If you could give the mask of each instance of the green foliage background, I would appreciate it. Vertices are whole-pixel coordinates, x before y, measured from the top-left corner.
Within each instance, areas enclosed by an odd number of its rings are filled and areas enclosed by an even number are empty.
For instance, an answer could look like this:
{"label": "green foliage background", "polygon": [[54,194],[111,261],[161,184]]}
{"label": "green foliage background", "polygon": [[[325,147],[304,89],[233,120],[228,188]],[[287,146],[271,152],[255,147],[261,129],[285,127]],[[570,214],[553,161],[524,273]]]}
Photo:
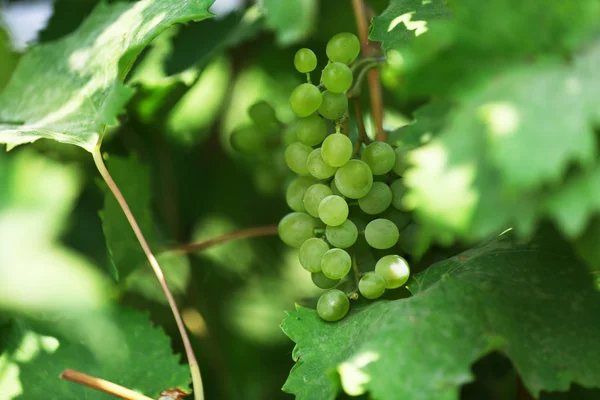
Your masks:
{"label": "green foliage background", "polygon": [[293,252],[273,237],[227,243],[190,255],[167,251],[172,247],[248,227],[276,224],[286,212],[285,187],[290,178],[277,148],[259,162],[233,152],[227,139],[233,130],[250,122],[246,109],[260,99],[270,102],[283,124],[294,120],[286,98],[303,77],[293,70],[293,55],[298,46],[314,48],[323,67],[325,42],[338,31],[356,32],[350,1],[265,0],[243,5],[227,15],[210,15],[211,0],[150,0],[134,1],[56,0],[52,17],[33,45],[20,53],[12,49],[9,31],[0,24],[0,141],[13,151],[0,154],[0,399],[104,399],[108,396],[56,379],[62,369],[73,368],[111,380],[154,397],[165,388],[188,388],[189,373],[182,359],[183,349],[165,299],[119,207],[99,177],[89,153],[100,141],[109,168],[158,257],[188,322],[203,374],[207,399],[331,399],[352,396],[377,399],[521,399],[530,394],[542,399],[598,399],[600,383],[600,296],[597,291],[597,272],[600,266],[600,171],[598,161],[598,125],[600,121],[600,3],[596,0],[561,1],[473,0],[369,0],[374,16],[369,35],[388,55],[382,71],[389,143],[405,147],[411,166],[404,177],[408,192],[404,201],[410,213],[389,216],[406,222],[399,250],[410,257],[414,276],[407,286],[376,302],[358,302],[346,319],[334,324],[322,322],[311,309],[318,294]]}

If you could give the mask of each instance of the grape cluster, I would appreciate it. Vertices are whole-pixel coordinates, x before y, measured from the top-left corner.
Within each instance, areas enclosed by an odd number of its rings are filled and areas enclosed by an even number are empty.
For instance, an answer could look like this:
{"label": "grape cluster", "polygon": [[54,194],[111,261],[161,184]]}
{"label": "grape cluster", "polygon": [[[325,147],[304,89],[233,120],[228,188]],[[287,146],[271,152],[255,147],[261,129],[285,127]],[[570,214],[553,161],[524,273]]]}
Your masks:
{"label": "grape cluster", "polygon": [[[353,85],[353,71],[348,67],[357,57],[361,48],[358,39],[351,33],[339,33],[328,42],[326,50],[329,62],[322,72],[320,86],[314,85],[309,81],[298,86],[290,95],[290,107],[299,118],[293,126],[296,139],[285,148],[285,163],[297,176],[289,185],[286,192],[286,202],[293,211],[280,221],[279,234],[283,242],[298,249],[301,266],[311,273],[314,284],[323,289],[330,289],[319,298],[317,308],[318,316],[327,321],[337,321],[346,315],[350,307],[349,296],[335,287],[349,274],[358,274],[355,246],[361,235],[374,252],[387,253],[379,258],[373,271],[362,274],[357,286],[358,292],[367,299],[377,299],[388,289],[398,288],[405,284],[410,274],[408,263],[393,251],[400,237],[398,224],[382,216],[390,207],[400,210],[405,189],[399,177],[405,170],[404,155],[400,149],[394,150],[388,143],[374,142],[365,147],[355,147],[350,138],[340,132],[339,120],[347,117],[348,99],[345,92]],[[309,74],[317,67],[317,58],[310,49],[301,49],[295,54],[294,65],[299,72]],[[327,120],[336,122],[336,131],[330,133]],[[351,216],[356,214],[360,215],[361,222]]]}

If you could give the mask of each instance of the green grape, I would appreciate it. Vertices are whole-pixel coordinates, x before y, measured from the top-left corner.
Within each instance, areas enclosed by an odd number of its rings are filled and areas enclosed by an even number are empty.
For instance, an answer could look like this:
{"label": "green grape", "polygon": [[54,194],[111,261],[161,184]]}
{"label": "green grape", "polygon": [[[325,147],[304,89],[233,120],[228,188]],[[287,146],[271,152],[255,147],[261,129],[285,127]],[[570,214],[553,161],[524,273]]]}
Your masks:
{"label": "green grape", "polygon": [[317,305],[317,313],[324,321],[332,322],[340,320],[348,313],[350,305],[348,297],[341,291],[336,289],[332,289],[322,295],[319,299]]}
{"label": "green grape", "polygon": [[331,279],[340,279],[347,275],[351,268],[351,256],[344,250],[336,248],[327,251],[323,256],[321,263],[321,270],[325,276]]}
{"label": "green grape", "polygon": [[326,89],[334,93],[343,93],[351,87],[353,79],[353,75],[351,69],[345,64],[337,62],[332,62],[326,66],[322,73],[322,82]]}
{"label": "green grape", "polygon": [[321,179],[325,179],[329,178],[333,176],[338,169],[329,165],[323,160],[322,155],[322,148],[317,148],[311,152],[307,160],[307,165],[309,173],[316,178]]}
{"label": "green grape", "polygon": [[366,273],[360,280],[358,286],[359,291],[365,298],[370,299],[375,299],[381,296],[384,292],[386,288],[386,281],[383,277],[376,273],[371,271]]}
{"label": "green grape", "polygon": [[398,147],[395,151],[395,162],[393,170],[397,175],[401,175],[405,172],[409,165],[407,159],[408,150],[403,147]]}
{"label": "green grape", "polygon": [[322,289],[329,289],[335,286],[339,283],[340,279],[330,279],[325,276],[320,270],[319,272],[311,273],[311,278],[314,284],[318,287]]}
{"label": "green grape", "polygon": [[358,230],[356,226],[352,221],[348,219],[338,226],[327,226],[325,234],[327,239],[331,245],[335,247],[344,249],[349,247],[353,245],[356,241],[358,237]]}
{"label": "green grape", "polygon": [[346,32],[338,33],[329,40],[326,47],[326,54],[331,61],[338,62],[348,65],[354,61],[358,56],[360,52],[360,43],[358,38],[354,34]]}
{"label": "green grape", "polygon": [[[380,214],[380,218],[384,218],[389,220],[393,222],[396,226],[400,232],[406,227],[410,224],[412,219],[410,214],[396,210],[394,207],[390,207],[384,212]],[[402,234],[400,236],[399,243],[401,246]]]}
{"label": "green grape", "polygon": [[407,190],[402,181],[402,179],[396,179],[390,186],[393,195],[392,202],[392,206],[398,210],[405,211],[406,209],[403,204],[403,200]]}
{"label": "green grape", "polygon": [[375,272],[386,280],[386,289],[394,289],[400,287],[406,283],[410,275],[409,265],[405,259],[397,255],[387,255],[378,260],[375,267]]}
{"label": "green grape", "polygon": [[372,221],[368,224],[365,230],[365,239],[370,246],[376,249],[387,249],[393,247],[398,242],[399,236],[399,231],[395,224],[391,221],[386,219],[380,218]]}
{"label": "green grape", "polygon": [[321,261],[325,253],[329,250],[329,246],[324,240],[316,238],[310,238],[301,245],[299,252],[299,260],[303,268],[312,273],[321,271]]}
{"label": "green grape", "polygon": [[341,167],[349,161],[352,155],[353,149],[351,140],[346,136],[339,133],[328,135],[323,142],[321,149],[321,155],[324,161],[329,165],[333,167]]}
{"label": "green grape", "polygon": [[420,226],[414,223],[411,223],[402,230],[400,232],[399,242],[398,243],[401,250],[405,253],[414,256],[419,255],[422,250],[421,234],[421,230]]}
{"label": "green grape", "polygon": [[314,231],[318,224],[318,220],[305,213],[297,212],[293,212],[283,217],[278,226],[278,232],[281,239],[285,244],[295,248],[300,248],[305,241],[315,236]]}
{"label": "green grape", "polygon": [[304,195],[303,200],[304,206],[307,212],[312,216],[318,218],[319,216],[318,210],[319,206],[323,199],[333,194],[330,188],[323,184],[318,183],[309,187],[306,191]]}
{"label": "green grape", "polygon": [[304,204],[304,196],[307,189],[318,182],[317,180],[312,177],[305,176],[307,177],[298,177],[293,180],[288,186],[286,190],[286,203],[293,211],[302,212],[306,211]]}
{"label": "green grape", "polygon": [[328,226],[337,226],[342,224],[347,219],[349,212],[348,203],[340,196],[331,195],[324,198],[320,203],[318,207],[318,214],[320,219]]}
{"label": "green grape", "polygon": [[367,195],[359,199],[358,203],[361,210],[370,215],[375,215],[381,213],[387,209],[392,202],[392,191],[387,184],[380,182],[374,182],[371,189]]}
{"label": "green grape", "polygon": [[373,176],[368,165],[362,161],[358,160],[350,160],[337,171],[335,175],[336,186],[344,196],[354,199],[358,199],[367,195],[371,189],[373,184]]}
{"label": "green grape", "polygon": [[309,156],[312,151],[312,148],[301,143],[295,142],[288,146],[285,151],[285,159],[286,163],[291,170],[299,175],[308,175],[309,173],[308,169],[307,162]]}
{"label": "green grape", "polygon": [[256,154],[265,151],[266,135],[257,127],[253,125],[238,128],[233,131],[230,137],[230,142],[233,148],[238,151],[245,154]]}
{"label": "green grape", "polygon": [[296,134],[299,141],[308,146],[314,146],[320,144],[324,139],[327,133],[327,126],[324,120],[317,115],[312,115],[307,117],[299,119],[296,123]]}
{"label": "green grape", "polygon": [[317,59],[315,53],[311,50],[307,48],[300,48],[296,53],[294,57],[294,63],[295,67],[299,72],[303,73],[307,73],[312,71],[316,68],[317,64]]}
{"label": "green grape", "polygon": [[265,101],[261,101],[254,104],[248,109],[248,113],[250,117],[259,128],[264,129],[272,129],[278,125],[279,121],[276,116],[276,112],[270,104]]}
{"label": "green grape", "polygon": [[319,113],[325,118],[331,120],[337,120],[343,117],[346,112],[348,108],[348,99],[345,94],[341,93],[334,93],[327,90],[322,93],[322,101],[318,109]]}
{"label": "green grape", "polygon": [[383,175],[391,171],[395,164],[395,154],[393,149],[389,144],[382,142],[373,142],[364,149],[361,158],[364,162],[368,164],[372,171],[373,175]]}
{"label": "green grape", "polygon": [[259,193],[268,196],[272,196],[279,193],[281,181],[281,178],[276,170],[267,166],[261,165],[254,170],[253,177],[253,182]]}
{"label": "green grape", "polygon": [[322,102],[322,97],[321,93],[317,87],[308,83],[303,83],[294,89],[290,97],[290,106],[295,114],[300,117],[307,117],[319,109]]}
{"label": "green grape", "polygon": [[343,197],[342,193],[341,193],[337,187],[336,182],[335,184],[335,179],[332,179],[330,183],[330,187],[333,193],[333,194],[338,196]]}

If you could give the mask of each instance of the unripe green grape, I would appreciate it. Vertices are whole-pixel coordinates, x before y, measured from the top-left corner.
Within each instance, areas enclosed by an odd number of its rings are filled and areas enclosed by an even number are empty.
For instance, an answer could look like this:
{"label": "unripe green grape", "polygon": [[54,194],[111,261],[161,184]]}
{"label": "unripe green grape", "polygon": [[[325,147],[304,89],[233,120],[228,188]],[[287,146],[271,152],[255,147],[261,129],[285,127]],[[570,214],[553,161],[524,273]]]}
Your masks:
{"label": "unripe green grape", "polygon": [[304,204],[304,196],[307,189],[313,185],[318,183],[318,181],[312,177],[305,176],[301,176],[294,179],[288,186],[286,190],[286,203],[293,211],[302,212],[306,211]]}
{"label": "unripe green grape", "polygon": [[334,175],[337,170],[337,168],[329,165],[323,160],[322,155],[322,148],[317,148],[312,151],[307,160],[307,165],[309,173],[316,178],[321,179],[325,179],[329,178]]}
{"label": "unripe green grape", "polygon": [[248,109],[248,113],[250,117],[259,128],[264,129],[271,129],[277,126],[279,122],[276,116],[276,112],[270,104],[265,101],[261,101],[254,104]]}
{"label": "unripe green grape", "polygon": [[376,249],[387,249],[393,247],[398,242],[399,236],[399,231],[395,224],[391,221],[386,219],[381,218],[372,221],[368,224],[365,230],[365,239],[370,246]]}
{"label": "unripe green grape", "polygon": [[348,205],[344,199],[339,196],[331,195],[325,198],[319,203],[318,212],[319,217],[327,226],[337,226],[342,224],[347,219],[349,211]]}
{"label": "unripe green grape", "polygon": [[319,272],[311,273],[311,278],[314,284],[318,287],[322,289],[329,289],[335,286],[339,283],[340,279],[331,279],[327,277],[320,271]]}
{"label": "unripe green grape", "polygon": [[392,202],[392,191],[388,185],[382,182],[374,182],[371,189],[367,195],[359,199],[358,203],[361,210],[370,215],[380,214],[388,208]]}
{"label": "unripe green grape", "polygon": [[343,93],[351,87],[353,79],[353,75],[351,69],[345,64],[337,62],[332,62],[325,67],[322,73],[322,82],[326,89],[334,93]]}
{"label": "unripe green grape", "polygon": [[404,207],[403,200],[407,190],[406,186],[404,186],[402,179],[396,179],[390,186],[393,195],[392,202],[392,206],[398,210],[405,211],[406,207]]}
{"label": "unripe green grape", "polygon": [[318,224],[316,219],[305,213],[293,212],[283,217],[278,226],[278,232],[281,239],[284,243],[295,248],[299,248],[307,240],[315,236],[314,231]]}
{"label": "unripe green grape", "polygon": [[329,245],[324,240],[317,238],[310,238],[301,245],[299,252],[299,259],[300,263],[304,269],[312,273],[321,271],[321,261],[324,255],[329,249]]}
{"label": "unripe green grape", "polygon": [[300,117],[307,117],[319,109],[322,102],[322,97],[321,93],[317,87],[308,83],[303,83],[294,89],[290,97],[290,106],[295,114]]}
{"label": "unripe green grape", "polygon": [[398,147],[395,151],[395,162],[393,170],[397,175],[401,175],[405,172],[409,165],[407,159],[408,150],[404,147]]}
{"label": "unripe green grape", "polygon": [[386,281],[383,277],[378,274],[374,272],[366,272],[360,280],[358,286],[359,291],[365,298],[370,299],[375,299],[381,296],[385,292],[386,286]]}
{"label": "unripe green grape", "polygon": [[398,243],[400,248],[403,252],[407,254],[416,256],[422,251],[421,247],[422,243],[420,242],[421,230],[420,226],[414,223],[411,223],[402,230],[400,232],[399,242]]}
{"label": "unripe green grape", "polygon": [[317,59],[315,53],[311,50],[307,48],[300,48],[296,53],[294,57],[294,63],[295,67],[299,72],[303,73],[307,73],[312,71],[316,68],[317,64]]}
{"label": "unripe green grape", "polygon": [[295,127],[298,140],[304,144],[310,146],[314,146],[320,144],[324,139],[327,134],[327,126],[324,120],[317,115],[312,115],[298,120]]}
{"label": "unripe green grape", "polygon": [[331,245],[335,247],[344,249],[352,246],[356,241],[358,237],[358,230],[356,226],[352,221],[348,219],[338,226],[327,226],[325,234],[327,239]]}
{"label": "unripe green grape", "polygon": [[266,135],[254,125],[248,126],[238,128],[233,131],[230,137],[230,142],[233,148],[238,151],[245,154],[256,154],[265,151]]}
{"label": "unripe green grape", "polygon": [[326,252],[323,256],[321,263],[321,270],[325,276],[331,279],[340,279],[347,275],[351,268],[351,256],[344,250],[335,248]]}
{"label": "unripe green grape", "polygon": [[346,32],[339,33],[332,37],[327,44],[326,49],[326,54],[331,61],[338,62],[348,65],[354,61],[358,56],[360,52],[360,43],[358,38],[354,34]]}
{"label": "unripe green grape", "polygon": [[373,176],[369,167],[367,164],[359,160],[349,160],[346,164],[339,168],[335,175],[336,185],[340,192],[346,197],[354,199],[358,199],[367,195],[371,189],[373,184]]}
{"label": "unripe green grape", "polygon": [[348,313],[350,305],[348,298],[341,290],[333,289],[320,296],[317,305],[317,313],[324,321],[332,322],[340,320]]}
{"label": "unripe green grape", "polygon": [[378,260],[375,267],[375,272],[386,280],[386,289],[394,289],[402,286],[409,280],[410,272],[409,265],[405,259],[397,255],[387,255]]}
{"label": "unripe green grape", "polygon": [[329,165],[333,167],[341,167],[349,161],[352,155],[353,149],[351,140],[346,136],[339,133],[328,135],[323,142],[321,149],[321,155],[324,161]]}
{"label": "unripe green grape", "polygon": [[304,206],[307,212],[312,216],[317,218],[319,217],[318,208],[319,210],[319,205],[323,199],[333,194],[330,188],[323,184],[318,183],[309,187],[306,191],[304,195],[303,200]]}
{"label": "unripe green grape", "polygon": [[336,179],[332,179],[330,183],[330,187],[333,193],[333,194],[338,196],[343,197],[343,194],[341,193],[337,187],[335,180]]}
{"label": "unripe green grape", "polygon": [[373,175],[383,175],[391,171],[395,164],[396,157],[393,149],[389,144],[382,142],[373,142],[364,149],[361,158],[364,162],[368,164],[372,171]]}
{"label": "unripe green grape", "polygon": [[322,93],[322,101],[318,109],[320,114],[325,118],[332,120],[337,120],[343,117],[346,112],[348,108],[348,99],[345,94],[341,93],[334,93],[327,90]]}
{"label": "unripe green grape", "polygon": [[285,159],[286,163],[291,170],[299,175],[308,175],[309,173],[308,169],[307,162],[309,156],[312,151],[312,148],[301,143],[295,142],[288,146],[285,151]]}

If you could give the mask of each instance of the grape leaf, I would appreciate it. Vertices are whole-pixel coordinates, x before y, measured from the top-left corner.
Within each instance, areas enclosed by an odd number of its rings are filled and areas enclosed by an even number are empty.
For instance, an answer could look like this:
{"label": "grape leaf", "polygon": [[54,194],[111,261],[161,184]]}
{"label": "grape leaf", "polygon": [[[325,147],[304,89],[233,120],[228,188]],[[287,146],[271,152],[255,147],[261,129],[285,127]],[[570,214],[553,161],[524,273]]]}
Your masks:
{"label": "grape leaf", "polygon": [[600,355],[597,338],[600,333],[600,323],[596,317],[600,311],[600,296],[586,270],[571,253],[567,245],[549,233],[540,235],[531,243],[517,243],[511,233],[507,233],[476,248],[436,264],[411,279],[408,286],[414,297],[392,301],[378,301],[351,311],[341,322],[328,323],[321,320],[313,310],[299,307],[284,320],[282,329],[297,344],[293,354],[295,365],[284,387],[285,391],[295,394],[298,399],[333,399],[338,390],[337,372],[343,389],[350,395],[357,395],[368,391],[376,399],[459,399],[460,385],[472,380],[471,364],[492,350],[499,350],[508,356],[530,392],[537,396],[541,390],[564,391],[574,382],[586,387],[599,386],[600,370],[596,361]]}
{"label": "grape leaf", "polygon": [[437,101],[426,104],[415,111],[413,121],[409,124],[399,128],[388,135],[388,142],[395,146],[403,146],[409,148],[415,148],[428,142],[440,132],[445,127],[448,114],[451,109],[451,104],[443,101]]}
{"label": "grape leaf", "polygon": [[[48,398],[102,400],[113,398],[108,395],[81,385],[59,379],[58,375],[66,369],[73,369],[108,380],[155,398],[163,390],[170,388],[180,388],[189,392],[188,383],[190,379],[188,366],[180,364],[180,356],[172,354],[170,339],[161,328],[153,326],[147,313],[142,313],[124,308],[120,308],[114,312],[113,318],[121,330],[121,341],[105,340],[107,346],[99,356],[92,353],[78,340],[59,337],[22,322],[13,323],[13,331],[9,338],[12,343],[8,344],[2,357],[13,370],[17,367],[18,374],[13,380],[17,379],[21,386],[20,395],[6,399],[43,399]],[[99,335],[113,333],[104,331],[99,326]],[[5,382],[6,387],[10,389],[9,382]],[[18,393],[12,386],[12,391]]]}
{"label": "grape leaf", "polygon": [[260,4],[265,16],[266,25],[275,32],[278,43],[284,46],[288,46],[305,39],[312,33],[316,19],[318,8],[318,4],[316,0],[288,0],[284,1],[276,0],[261,0]]}
{"label": "grape leaf", "polygon": [[5,90],[0,96],[0,143],[6,143],[9,149],[21,144],[46,138],[77,145],[91,152],[100,139],[104,126],[115,123],[117,115],[132,95],[132,90],[121,84],[136,58],[146,45],[161,32],[173,24],[194,20],[201,20],[209,17],[208,7],[212,4],[212,0],[144,0],[134,3],[100,3],[76,31],[62,39],[35,47],[22,58]]}

